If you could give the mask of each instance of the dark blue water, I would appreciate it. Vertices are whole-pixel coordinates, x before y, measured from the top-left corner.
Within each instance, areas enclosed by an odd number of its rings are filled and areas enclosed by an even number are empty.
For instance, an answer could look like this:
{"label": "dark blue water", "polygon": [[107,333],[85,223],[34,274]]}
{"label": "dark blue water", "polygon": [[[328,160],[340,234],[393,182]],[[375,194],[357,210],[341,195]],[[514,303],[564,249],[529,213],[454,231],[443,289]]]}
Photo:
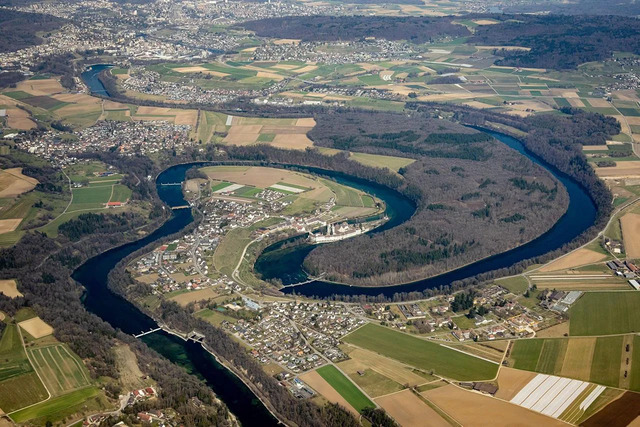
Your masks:
{"label": "dark blue water", "polygon": [[98,64],[89,67],[81,74],[81,78],[88,87],[91,93],[106,96],[111,96],[106,89],[102,83],[98,78],[98,74],[104,70],[113,67],[112,65],[108,64]]}
{"label": "dark blue water", "polygon": [[[73,273],[72,277],[87,289],[83,300],[87,309],[112,325],[126,333],[135,334],[158,327],[156,322],[138,309],[131,303],[108,289],[107,278],[109,273],[119,261],[135,251],[159,239],[179,231],[193,221],[190,209],[173,210],[173,216],[158,229],[142,239],[113,249],[88,260]],[[199,344],[188,342],[167,333],[160,331],[143,337],[143,341],[152,348],[172,361],[204,380],[238,418],[242,424],[271,426],[277,424],[276,420],[250,390],[232,373],[219,363]],[[186,205],[180,186],[167,186],[157,185],[159,196],[170,206]],[[182,182],[190,165],[181,165],[169,169],[158,176],[157,184],[165,183]]]}
{"label": "dark blue water", "polygon": [[[566,187],[570,200],[567,211],[549,231],[528,243],[508,251],[484,259],[441,275],[401,285],[378,287],[361,287],[344,285],[323,281],[314,281],[303,285],[285,288],[282,292],[309,296],[326,297],[333,295],[369,295],[376,296],[382,294],[388,297],[400,292],[421,291],[434,288],[477,275],[510,266],[520,261],[536,257],[557,249],[574,239],[594,223],[596,216],[596,208],[592,200],[583,188],[573,180],[530,152],[517,140],[501,133],[485,131],[526,157],[550,171]],[[305,274],[298,265],[279,263],[273,254],[266,253],[271,264],[290,271],[282,274],[282,278],[299,280]],[[286,259],[297,261],[299,257],[291,251],[285,252]],[[311,248],[302,246],[299,251],[309,253]],[[365,191],[375,191],[375,185],[371,188],[359,187]],[[265,276],[273,275],[273,271],[265,271]],[[261,265],[259,259],[257,265]]]}

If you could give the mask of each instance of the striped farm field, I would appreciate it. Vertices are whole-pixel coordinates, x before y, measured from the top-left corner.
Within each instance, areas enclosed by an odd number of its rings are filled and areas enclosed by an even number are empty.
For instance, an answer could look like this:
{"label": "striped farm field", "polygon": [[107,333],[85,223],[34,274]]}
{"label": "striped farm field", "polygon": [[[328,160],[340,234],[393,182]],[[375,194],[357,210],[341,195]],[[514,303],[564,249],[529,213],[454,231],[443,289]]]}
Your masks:
{"label": "striped farm field", "polygon": [[425,371],[432,370],[439,375],[458,380],[487,380],[495,378],[498,368],[498,364],[469,355],[444,346],[383,327],[369,323],[344,337],[344,341],[399,361]]}
{"label": "striped farm field", "polygon": [[49,391],[54,395],[59,395],[65,392],[87,386],[90,384],[88,373],[77,358],[73,356],[69,350],[62,344],[57,344],[44,347],[40,347],[29,349],[30,357]]}
{"label": "striped farm field", "polygon": [[[509,360],[511,366],[515,368],[552,375],[557,375],[607,386],[634,389],[633,362],[630,374],[631,384],[625,379],[623,374],[626,369],[626,357],[623,358],[623,352],[626,352],[626,343],[633,342],[635,351],[635,341],[631,341],[632,336],[614,336],[610,337],[560,338],[519,340],[514,343]],[[640,360],[638,364],[638,385],[640,388]],[[627,353],[631,362],[631,351]],[[633,356],[640,357],[640,351]]]}
{"label": "striped farm field", "polygon": [[374,408],[375,404],[363,393],[344,375],[333,365],[327,365],[317,369],[318,374],[323,378],[354,408],[359,412],[368,407]]}

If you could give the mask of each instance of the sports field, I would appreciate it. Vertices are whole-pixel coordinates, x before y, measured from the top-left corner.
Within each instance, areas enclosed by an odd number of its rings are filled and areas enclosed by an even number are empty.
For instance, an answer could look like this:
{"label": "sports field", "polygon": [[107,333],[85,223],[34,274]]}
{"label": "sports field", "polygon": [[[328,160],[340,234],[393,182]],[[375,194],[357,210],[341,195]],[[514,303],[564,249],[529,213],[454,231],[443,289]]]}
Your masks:
{"label": "sports field", "polygon": [[368,407],[374,408],[375,404],[364,394],[346,377],[333,365],[327,365],[317,369],[318,374],[323,378],[348,402],[359,412]]}
{"label": "sports field", "polygon": [[625,369],[623,356],[626,341],[624,336],[603,337],[567,338],[534,339],[520,340],[514,342],[510,358],[510,365],[514,368],[577,379],[604,385],[623,388],[627,387],[623,373]]}
{"label": "sports field", "polygon": [[88,373],[79,360],[73,356],[69,350],[62,344],[48,346],[29,349],[30,356],[35,365],[36,369],[45,383],[49,391],[55,396],[59,395],[67,391],[87,386],[90,384]]}
{"label": "sports field", "polygon": [[488,380],[495,377],[498,369],[498,365],[454,350],[437,344],[380,326],[369,323],[345,337],[344,341],[375,352],[426,371],[434,370],[438,375],[458,380]]}
{"label": "sports field", "polygon": [[569,312],[570,326],[570,335],[574,336],[619,334],[636,332],[640,332],[640,292],[634,291],[624,292],[593,292],[585,293],[577,302],[573,304]]}

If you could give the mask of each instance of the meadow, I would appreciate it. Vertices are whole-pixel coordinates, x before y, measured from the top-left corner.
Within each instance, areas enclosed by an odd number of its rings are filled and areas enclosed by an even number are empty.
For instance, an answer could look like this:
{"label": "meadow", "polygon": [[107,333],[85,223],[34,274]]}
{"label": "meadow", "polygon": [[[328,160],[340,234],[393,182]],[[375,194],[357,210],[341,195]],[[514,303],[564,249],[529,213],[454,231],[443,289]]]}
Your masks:
{"label": "meadow", "polygon": [[423,370],[428,371],[432,370],[439,375],[461,381],[474,380],[488,380],[494,378],[498,369],[498,365],[470,355],[418,338],[380,326],[369,323],[345,337],[344,341],[375,352]]}
{"label": "meadow", "polygon": [[49,391],[55,396],[59,395],[67,391],[87,386],[90,384],[89,378],[85,368],[78,359],[74,357],[68,349],[61,344],[47,346],[28,349],[37,370],[44,381]]}
{"label": "meadow", "polygon": [[48,400],[33,406],[11,413],[10,416],[13,421],[17,423],[24,423],[29,420],[31,424],[44,424],[44,421],[48,420],[53,422],[64,418],[80,411],[95,411],[107,407],[107,403],[96,387],[86,387]]}
{"label": "meadow", "polygon": [[317,369],[318,374],[323,378],[350,404],[359,412],[368,407],[374,408],[375,404],[365,395],[346,377],[333,365],[327,365]]}

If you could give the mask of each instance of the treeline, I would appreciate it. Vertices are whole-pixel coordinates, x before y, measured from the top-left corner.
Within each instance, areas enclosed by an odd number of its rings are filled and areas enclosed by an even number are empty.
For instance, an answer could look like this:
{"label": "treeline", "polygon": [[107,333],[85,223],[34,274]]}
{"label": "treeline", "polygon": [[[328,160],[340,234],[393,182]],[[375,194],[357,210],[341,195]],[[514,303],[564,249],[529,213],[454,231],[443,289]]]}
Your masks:
{"label": "treeline", "polygon": [[0,15],[0,28],[2,28],[2,37],[0,37],[0,53],[16,51],[27,47],[41,44],[42,40],[37,34],[53,31],[61,27],[67,21],[50,15],[34,13],[29,13],[3,9]]}
{"label": "treeline", "polygon": [[465,26],[453,23],[453,17],[395,17],[355,16],[291,16],[276,18],[269,18],[242,23],[240,26],[263,37],[298,39],[305,41],[323,41],[356,40],[372,37],[390,40],[407,40],[419,44],[433,41],[446,37],[463,37],[471,34]]}
{"label": "treeline", "polygon": [[495,53],[504,57],[495,63],[499,65],[561,69],[574,69],[579,65],[586,62],[603,60],[611,57],[614,51],[640,53],[640,20],[632,17],[612,16],[513,15],[487,15],[501,22],[495,25],[478,26],[469,41],[476,44],[495,46],[522,46],[531,50],[499,50]]}
{"label": "treeline", "polygon": [[11,87],[15,87],[17,83],[21,81],[26,79],[26,76],[22,72],[12,71],[0,73],[0,89]]}

